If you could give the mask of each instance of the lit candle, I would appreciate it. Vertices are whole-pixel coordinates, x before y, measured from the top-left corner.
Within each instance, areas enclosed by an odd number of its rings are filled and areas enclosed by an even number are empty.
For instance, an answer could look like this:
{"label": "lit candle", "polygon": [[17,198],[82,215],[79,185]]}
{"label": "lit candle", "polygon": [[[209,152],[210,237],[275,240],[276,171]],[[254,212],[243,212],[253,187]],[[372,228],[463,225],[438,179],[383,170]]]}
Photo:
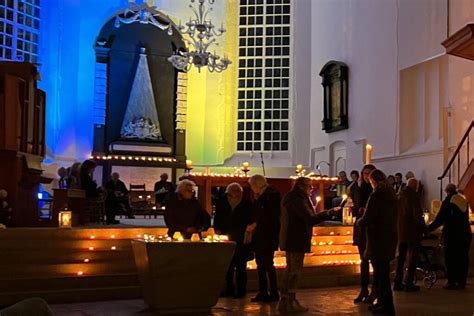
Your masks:
{"label": "lit candle", "polygon": [[186,160],[186,169],[192,169],[192,161],[190,160]]}
{"label": "lit candle", "polygon": [[370,164],[372,160],[371,158],[372,156],[372,146],[369,144],[367,144],[366,147],[366,164]]}
{"label": "lit candle", "polygon": [[296,171],[297,173],[301,173],[303,171],[303,167],[302,164],[298,164],[296,167]]}
{"label": "lit candle", "polygon": [[191,239],[191,241],[196,242],[196,241],[200,241],[200,238],[198,233],[193,233]]}

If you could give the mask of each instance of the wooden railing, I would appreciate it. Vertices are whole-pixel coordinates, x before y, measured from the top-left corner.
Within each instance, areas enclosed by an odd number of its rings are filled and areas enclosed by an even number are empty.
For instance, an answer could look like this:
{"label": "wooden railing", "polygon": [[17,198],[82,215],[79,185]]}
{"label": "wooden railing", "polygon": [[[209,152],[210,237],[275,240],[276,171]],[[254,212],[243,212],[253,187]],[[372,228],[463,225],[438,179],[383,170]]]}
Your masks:
{"label": "wooden railing", "polygon": [[[449,183],[458,182],[460,181],[462,176],[461,172],[465,171],[469,165],[470,161],[470,134],[474,127],[474,119],[467,129],[465,133],[457,147],[443,172],[441,176],[437,177],[440,182],[440,199],[442,199],[443,191],[443,179],[448,178]],[[466,156],[465,164],[463,164],[462,153],[462,148],[465,148]]]}

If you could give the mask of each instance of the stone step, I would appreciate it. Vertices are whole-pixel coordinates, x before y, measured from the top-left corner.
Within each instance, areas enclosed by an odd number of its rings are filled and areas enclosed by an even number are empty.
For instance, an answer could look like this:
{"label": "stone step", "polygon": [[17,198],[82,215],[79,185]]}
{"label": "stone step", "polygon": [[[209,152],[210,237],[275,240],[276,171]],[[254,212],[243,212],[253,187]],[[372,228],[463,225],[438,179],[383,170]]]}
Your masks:
{"label": "stone step", "polygon": [[121,286],[135,286],[139,285],[138,275],[134,273],[132,274],[119,274],[87,276],[55,277],[20,278],[12,279],[0,279],[0,293],[5,292],[24,292],[53,290],[74,289],[106,288]]}
{"label": "stone step", "polygon": [[6,253],[10,251],[21,250],[28,252],[32,250],[49,251],[53,250],[74,249],[89,249],[89,247],[93,247],[96,249],[110,249],[114,246],[118,249],[131,249],[131,242],[127,239],[90,239],[68,240],[41,240],[43,239],[35,240],[25,240],[13,241],[0,239],[0,249],[2,249],[2,253]]}
{"label": "stone step", "polygon": [[1,265],[10,264],[32,264],[37,265],[63,263],[82,263],[85,259],[89,259],[90,262],[104,262],[129,261],[133,262],[134,258],[131,249],[120,250],[120,249],[115,250],[105,249],[107,250],[95,249],[92,251],[85,249],[60,249],[55,251],[50,251],[38,250],[28,251],[28,255],[25,256],[24,251],[20,250],[4,252],[4,255],[0,262]]}
{"label": "stone step", "polygon": [[10,292],[0,293],[0,306],[8,306],[24,299],[35,297],[43,298],[43,299],[50,304],[59,303],[74,303],[98,301],[102,301],[128,299],[136,299],[141,297],[141,290],[139,286],[123,286],[121,287],[113,287],[74,289],[58,290],[44,291]]}
{"label": "stone step", "polygon": [[45,276],[52,277],[64,277],[71,276],[69,277],[77,276],[81,271],[83,276],[94,275],[132,273],[136,271],[135,263],[132,261],[122,261],[124,262],[116,261],[118,262],[90,263],[78,263],[60,264],[38,265],[29,265],[25,264],[11,265],[0,265],[0,279],[10,279]]}

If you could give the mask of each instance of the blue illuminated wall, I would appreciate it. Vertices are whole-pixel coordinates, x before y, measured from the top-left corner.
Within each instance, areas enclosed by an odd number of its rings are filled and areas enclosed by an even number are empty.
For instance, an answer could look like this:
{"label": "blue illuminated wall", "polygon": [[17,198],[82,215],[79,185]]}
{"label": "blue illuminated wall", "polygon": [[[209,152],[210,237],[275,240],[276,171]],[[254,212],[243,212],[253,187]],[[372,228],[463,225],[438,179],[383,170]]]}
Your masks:
{"label": "blue illuminated wall", "polygon": [[[99,32],[104,24],[116,13],[127,6],[128,0],[46,0],[41,2],[40,51],[39,59],[41,64],[40,69],[42,79],[39,85],[47,94],[46,132],[47,152],[48,159],[57,160],[81,160],[88,157],[92,151],[93,133],[93,118],[95,63],[94,43]],[[155,5],[159,5],[161,1],[155,1]],[[143,1],[136,1],[139,5]]]}

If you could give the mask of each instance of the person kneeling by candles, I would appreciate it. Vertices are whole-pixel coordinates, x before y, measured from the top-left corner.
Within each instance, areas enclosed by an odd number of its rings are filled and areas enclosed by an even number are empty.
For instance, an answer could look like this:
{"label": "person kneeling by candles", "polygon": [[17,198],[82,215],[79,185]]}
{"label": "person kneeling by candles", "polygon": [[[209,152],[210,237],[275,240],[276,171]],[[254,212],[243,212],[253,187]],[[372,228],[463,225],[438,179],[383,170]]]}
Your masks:
{"label": "person kneeling by candles", "polygon": [[[226,188],[225,195],[217,201],[214,220],[214,231],[220,235],[224,234],[229,236],[229,240],[236,243],[236,248],[226,276],[226,288],[221,296],[232,296],[235,298],[241,298],[246,295],[247,277],[246,265],[248,261],[253,259],[249,246],[244,243],[246,228],[251,220],[251,210],[252,206],[250,202],[243,199],[243,189],[239,183],[231,183]],[[236,289],[234,287],[234,273],[235,271]]]}
{"label": "person kneeling by candles", "polygon": [[166,206],[164,214],[164,219],[168,229],[168,236],[173,236],[175,232],[180,232],[184,239],[190,239],[193,233],[198,233],[207,229],[210,225],[210,216],[204,208],[200,204],[194,195],[194,182],[187,180],[182,180],[178,185],[175,193],[170,195],[165,202]]}
{"label": "person kneeling by candles", "polygon": [[311,178],[301,177],[296,180],[292,189],[284,198],[282,202],[281,212],[280,247],[281,251],[286,251],[286,259],[287,265],[283,285],[281,289],[281,298],[277,309],[282,313],[287,312],[307,312],[308,308],[301,306],[296,298],[297,282],[303,268],[304,254],[311,251],[311,247],[312,229],[314,225],[329,219],[340,211],[341,207],[336,207],[332,209],[315,214],[309,198],[311,195],[312,187]]}

